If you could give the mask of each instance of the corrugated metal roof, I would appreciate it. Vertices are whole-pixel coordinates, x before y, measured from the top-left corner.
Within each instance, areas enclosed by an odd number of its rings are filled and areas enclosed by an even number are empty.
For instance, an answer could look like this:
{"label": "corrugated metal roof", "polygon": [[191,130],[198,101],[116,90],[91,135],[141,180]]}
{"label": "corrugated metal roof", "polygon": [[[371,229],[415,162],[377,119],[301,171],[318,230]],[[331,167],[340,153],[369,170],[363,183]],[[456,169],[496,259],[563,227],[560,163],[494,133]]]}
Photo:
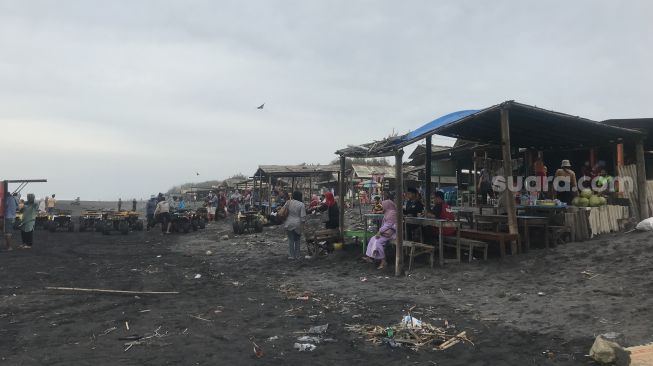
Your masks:
{"label": "corrugated metal roof", "polygon": [[329,173],[339,172],[340,168],[336,165],[261,165],[257,170],[253,176],[257,176],[260,174],[264,177],[272,176],[273,177],[301,177],[316,176]]}
{"label": "corrugated metal roof", "polygon": [[352,168],[354,172],[356,178],[368,179],[374,176],[382,175],[386,178],[395,178],[395,166],[373,166],[356,164],[352,164]]}

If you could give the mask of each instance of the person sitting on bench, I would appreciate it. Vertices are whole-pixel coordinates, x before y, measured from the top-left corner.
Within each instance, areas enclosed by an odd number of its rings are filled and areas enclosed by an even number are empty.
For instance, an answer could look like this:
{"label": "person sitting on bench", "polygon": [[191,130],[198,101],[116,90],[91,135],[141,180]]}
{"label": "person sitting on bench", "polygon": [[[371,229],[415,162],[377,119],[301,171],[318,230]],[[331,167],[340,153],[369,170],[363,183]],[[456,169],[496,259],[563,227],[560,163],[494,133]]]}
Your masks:
{"label": "person sitting on bench", "polygon": [[387,242],[396,238],[396,206],[392,200],[384,200],[382,203],[384,217],[380,228],[376,235],[370,239],[364,259],[372,264],[376,260],[380,260],[381,262],[378,269],[382,269],[386,267],[387,264],[384,246]]}
{"label": "person sitting on bench", "polygon": [[[444,199],[444,193],[441,191],[436,191],[434,194],[434,205],[431,209],[426,212],[425,216],[432,218],[441,219],[449,221],[455,221],[455,216]],[[456,229],[452,227],[445,227],[443,230],[443,235],[448,236],[456,235]],[[439,229],[435,228],[435,234],[438,235],[438,230]]]}
{"label": "person sitting on bench", "polygon": [[383,214],[384,210],[382,205],[381,202],[380,196],[376,195],[375,195],[373,199],[374,199],[374,204],[372,209],[372,213],[375,214]]}

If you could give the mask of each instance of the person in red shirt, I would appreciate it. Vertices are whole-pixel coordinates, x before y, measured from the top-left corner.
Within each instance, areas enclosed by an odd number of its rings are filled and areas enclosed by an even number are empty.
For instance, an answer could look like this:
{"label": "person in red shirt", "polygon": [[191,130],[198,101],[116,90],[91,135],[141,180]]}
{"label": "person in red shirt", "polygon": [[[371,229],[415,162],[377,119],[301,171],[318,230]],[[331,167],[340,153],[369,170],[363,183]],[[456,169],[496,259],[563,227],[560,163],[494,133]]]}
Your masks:
{"label": "person in red shirt", "polygon": [[[444,193],[441,191],[436,191],[434,195],[434,205],[431,209],[427,211],[426,216],[428,217],[450,221],[455,221],[455,215],[447,204],[444,199]],[[445,227],[443,230],[443,235],[447,236],[451,236],[456,234],[456,229],[452,227]],[[436,235],[438,235],[437,228],[436,229]]]}

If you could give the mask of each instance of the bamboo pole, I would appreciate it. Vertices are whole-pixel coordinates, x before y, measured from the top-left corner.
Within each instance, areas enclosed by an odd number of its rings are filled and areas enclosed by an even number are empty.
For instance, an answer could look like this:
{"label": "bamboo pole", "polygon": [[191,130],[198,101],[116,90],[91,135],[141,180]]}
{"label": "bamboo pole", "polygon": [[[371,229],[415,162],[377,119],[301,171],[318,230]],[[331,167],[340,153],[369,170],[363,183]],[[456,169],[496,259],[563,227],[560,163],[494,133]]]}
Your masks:
{"label": "bamboo pole", "polygon": [[175,294],[179,294],[179,292],[173,291],[137,291],[115,290],[105,289],[85,288],[63,287],[47,287],[44,289],[51,290],[65,291],[84,292],[100,293],[123,294],[147,294],[160,295]]}
{"label": "bamboo pole", "polygon": [[400,276],[403,271],[403,218],[403,173],[402,160],[404,152],[402,149],[395,152],[395,168],[396,190],[395,194],[396,216],[397,223],[396,224],[396,232],[397,236],[396,243],[395,274],[396,276]]}

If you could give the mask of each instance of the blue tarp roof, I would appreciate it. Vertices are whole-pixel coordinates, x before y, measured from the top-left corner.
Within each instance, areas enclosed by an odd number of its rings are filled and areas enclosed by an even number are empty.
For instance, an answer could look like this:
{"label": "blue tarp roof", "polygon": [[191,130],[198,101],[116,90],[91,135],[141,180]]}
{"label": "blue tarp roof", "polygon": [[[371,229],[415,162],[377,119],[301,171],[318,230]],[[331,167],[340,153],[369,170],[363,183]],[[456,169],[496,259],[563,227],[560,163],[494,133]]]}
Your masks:
{"label": "blue tarp roof", "polygon": [[405,135],[400,138],[401,142],[405,141],[409,141],[419,137],[424,134],[426,134],[438,128],[457,121],[463,118],[478,112],[481,110],[462,110],[445,115],[440,117]]}

